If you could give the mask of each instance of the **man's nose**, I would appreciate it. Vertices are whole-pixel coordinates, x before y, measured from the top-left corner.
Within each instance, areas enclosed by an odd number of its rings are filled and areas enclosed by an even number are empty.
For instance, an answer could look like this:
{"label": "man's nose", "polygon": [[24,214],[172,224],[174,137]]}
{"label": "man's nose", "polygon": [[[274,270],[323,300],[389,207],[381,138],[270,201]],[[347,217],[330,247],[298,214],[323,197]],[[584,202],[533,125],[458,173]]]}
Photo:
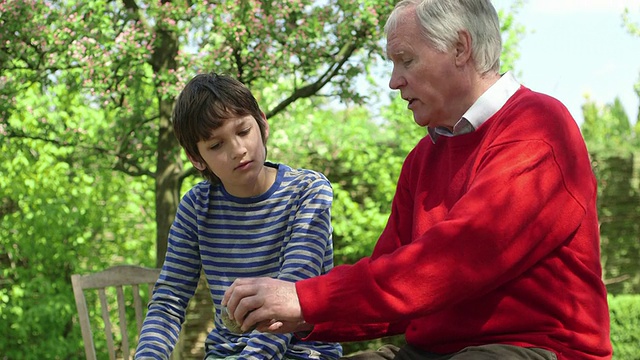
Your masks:
{"label": "man's nose", "polygon": [[392,72],[391,77],[389,81],[389,87],[394,90],[397,90],[406,85],[406,79],[401,75],[394,69]]}

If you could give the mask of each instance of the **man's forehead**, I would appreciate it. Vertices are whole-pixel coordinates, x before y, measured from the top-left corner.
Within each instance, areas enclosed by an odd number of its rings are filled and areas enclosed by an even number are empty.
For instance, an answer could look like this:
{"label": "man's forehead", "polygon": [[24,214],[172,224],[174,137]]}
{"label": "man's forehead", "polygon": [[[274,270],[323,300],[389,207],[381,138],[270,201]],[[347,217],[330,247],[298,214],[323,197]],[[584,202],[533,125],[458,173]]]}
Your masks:
{"label": "man's forehead", "polygon": [[407,7],[399,10],[395,15],[395,19],[387,30],[386,54],[387,58],[391,58],[395,56],[401,56],[412,49],[412,43],[420,39],[414,38],[417,34],[417,15],[409,13],[414,9]]}
{"label": "man's forehead", "polygon": [[395,58],[400,57],[411,51],[412,47],[408,40],[402,37],[395,36],[390,34],[390,35],[387,41],[386,48],[386,55],[387,59],[391,59]]}

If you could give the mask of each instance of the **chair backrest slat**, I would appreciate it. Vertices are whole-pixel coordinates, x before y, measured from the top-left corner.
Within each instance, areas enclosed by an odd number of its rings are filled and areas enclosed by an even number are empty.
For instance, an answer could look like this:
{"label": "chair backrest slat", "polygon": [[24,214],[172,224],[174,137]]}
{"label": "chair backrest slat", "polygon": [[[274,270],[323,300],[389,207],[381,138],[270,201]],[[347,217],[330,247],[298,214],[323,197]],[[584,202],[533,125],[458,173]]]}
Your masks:
{"label": "chair backrest slat", "polygon": [[115,348],[112,329],[109,309],[107,301],[106,292],[105,288],[99,288],[98,291],[100,303],[101,313],[104,325],[104,332],[107,344],[109,355],[110,360],[115,360]]}
{"label": "chair backrest slat", "polygon": [[126,312],[126,304],[124,295],[124,291],[122,286],[116,286],[119,318],[119,322],[122,339],[122,348],[124,359],[129,360],[130,350],[129,345],[127,325]]}
{"label": "chair backrest slat", "polygon": [[[128,291],[125,292],[125,287],[131,287],[135,312],[137,334],[140,333],[145,312],[146,306],[141,297],[139,284],[147,284],[149,296],[160,273],[160,269],[147,268],[133,265],[118,265],[100,272],[85,275],[73,274],[71,278],[84,344],[85,353],[87,360],[96,360],[96,352],[89,314],[89,310],[84,292],[86,290],[97,290],[100,306],[101,316],[104,323],[104,330],[110,360],[116,360],[116,350],[121,350],[124,359],[130,359],[133,346],[129,343],[129,332],[127,326],[126,314]],[[115,288],[118,317],[120,336],[122,340],[117,348],[114,338],[114,329],[111,323],[108,294],[107,288]]]}
{"label": "chair backrest slat", "polygon": [[81,275],[75,274],[71,276],[71,277],[75,300],[78,311],[79,319],[86,357],[87,360],[96,360],[96,355],[91,328],[87,306],[81,282]]}
{"label": "chair backrest slat", "polygon": [[139,287],[138,285],[134,285],[132,286],[134,301],[134,305],[136,321],[136,328],[138,333],[138,335],[141,331],[143,320],[143,310]]}

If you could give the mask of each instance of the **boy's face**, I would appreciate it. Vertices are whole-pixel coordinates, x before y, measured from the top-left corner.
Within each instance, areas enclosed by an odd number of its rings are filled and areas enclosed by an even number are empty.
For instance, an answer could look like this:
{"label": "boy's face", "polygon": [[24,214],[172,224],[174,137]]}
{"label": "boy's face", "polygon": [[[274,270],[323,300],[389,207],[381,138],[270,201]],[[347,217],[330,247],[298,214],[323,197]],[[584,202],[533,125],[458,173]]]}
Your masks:
{"label": "boy's face", "polygon": [[265,192],[271,185],[265,170],[266,151],[265,143],[269,133],[269,127],[265,119],[265,137],[263,141],[258,123],[252,115],[242,117],[226,119],[219,128],[213,130],[209,139],[198,142],[197,146],[204,163],[189,156],[190,160],[195,167],[201,171],[208,167],[220,180],[227,191],[234,196],[243,197],[256,196]]}

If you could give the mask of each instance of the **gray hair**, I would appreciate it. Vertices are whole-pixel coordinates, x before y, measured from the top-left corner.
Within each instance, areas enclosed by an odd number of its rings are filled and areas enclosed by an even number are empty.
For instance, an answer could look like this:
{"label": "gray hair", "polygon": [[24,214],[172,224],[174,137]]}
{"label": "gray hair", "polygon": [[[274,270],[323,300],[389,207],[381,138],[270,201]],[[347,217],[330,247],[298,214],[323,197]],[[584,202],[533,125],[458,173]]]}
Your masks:
{"label": "gray hair", "polygon": [[386,34],[397,26],[398,22],[402,20],[399,15],[401,8],[415,7],[416,14],[422,27],[422,32],[427,40],[431,42],[435,48],[441,51],[445,51],[453,46],[458,39],[458,31],[467,30],[472,38],[472,55],[477,71],[482,74],[492,71],[498,72],[500,68],[500,56],[502,49],[502,41],[498,16],[495,9],[489,0],[401,0],[396,5],[389,17],[384,29]]}

